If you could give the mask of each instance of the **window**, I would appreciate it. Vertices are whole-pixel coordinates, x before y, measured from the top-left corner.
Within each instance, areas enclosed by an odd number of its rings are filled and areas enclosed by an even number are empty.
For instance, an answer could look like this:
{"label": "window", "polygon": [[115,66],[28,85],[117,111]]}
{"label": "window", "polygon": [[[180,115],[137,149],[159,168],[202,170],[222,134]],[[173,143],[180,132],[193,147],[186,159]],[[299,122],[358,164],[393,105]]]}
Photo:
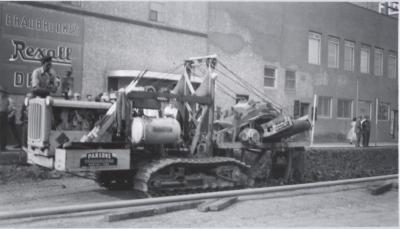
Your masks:
{"label": "window", "polygon": [[322,117],[331,117],[331,97],[320,96],[319,95],[318,100],[317,114]]}
{"label": "window", "polygon": [[275,87],[276,73],[276,69],[268,67],[265,67],[264,70],[264,87]]}
{"label": "window", "polygon": [[359,100],[358,105],[358,113],[356,114],[361,115],[367,115],[371,117],[372,117],[372,103],[369,101]]}
{"label": "window", "polygon": [[390,54],[388,57],[388,77],[392,79],[396,79],[397,77],[397,58],[395,54]]}
{"label": "window", "polygon": [[383,74],[383,50],[378,48],[375,48],[374,55],[374,75],[378,76],[382,76]]}
{"label": "window", "polygon": [[150,2],[149,20],[159,22],[163,22],[164,20],[164,4],[159,2]]}
{"label": "window", "polygon": [[158,12],[154,10],[150,10],[149,15],[149,19],[152,21],[158,21]]}
{"label": "window", "polygon": [[344,46],[344,70],[353,71],[354,71],[354,57],[355,43],[350,41],[345,41]]}
{"label": "window", "polygon": [[296,85],[296,80],[295,71],[287,70],[286,69],[285,76],[285,88],[288,89],[295,89]]}
{"label": "window", "polygon": [[328,42],[328,67],[333,68],[338,68],[339,66],[339,39],[333,37],[329,37]]}
{"label": "window", "polygon": [[309,33],[308,48],[308,62],[312,64],[320,64],[321,43],[321,34],[311,32]]}
{"label": "window", "polygon": [[364,45],[361,47],[360,60],[360,72],[363,73],[369,73],[370,71],[370,48],[368,46]]}
{"label": "window", "polygon": [[353,104],[352,100],[344,99],[338,99],[337,108],[337,117],[340,118],[351,118],[352,116],[352,104]]}
{"label": "window", "polygon": [[15,72],[14,75],[14,87],[22,87],[24,83],[24,74],[20,72]]}
{"label": "window", "polygon": [[378,120],[389,120],[389,104],[385,103],[381,103],[380,101],[378,111]]}

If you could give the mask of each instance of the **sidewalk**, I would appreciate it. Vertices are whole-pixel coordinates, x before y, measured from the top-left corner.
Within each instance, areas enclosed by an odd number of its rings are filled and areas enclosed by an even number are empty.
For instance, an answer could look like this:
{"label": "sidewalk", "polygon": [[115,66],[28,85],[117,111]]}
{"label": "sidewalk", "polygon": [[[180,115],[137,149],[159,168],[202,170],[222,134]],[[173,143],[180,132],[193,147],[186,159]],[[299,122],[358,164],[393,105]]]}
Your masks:
{"label": "sidewalk", "polygon": [[[332,143],[314,143],[311,147],[311,145],[307,147],[311,148],[355,148],[355,145],[353,144],[338,142],[334,142]],[[370,142],[369,147],[389,146],[398,146],[398,142],[377,142],[375,146],[375,142]]]}

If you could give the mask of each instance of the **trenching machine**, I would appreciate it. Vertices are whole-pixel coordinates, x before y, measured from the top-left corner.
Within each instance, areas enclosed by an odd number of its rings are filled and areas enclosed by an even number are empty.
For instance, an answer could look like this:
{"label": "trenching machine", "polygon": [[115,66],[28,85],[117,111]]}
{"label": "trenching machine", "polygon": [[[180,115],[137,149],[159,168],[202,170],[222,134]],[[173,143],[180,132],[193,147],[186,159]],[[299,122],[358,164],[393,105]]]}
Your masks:
{"label": "trenching machine", "polygon": [[[170,91],[158,92],[144,90],[136,85],[140,80],[140,75],[126,87],[118,91],[118,99],[114,104],[98,102],[64,100],[50,97],[44,98],[32,98],[27,101],[28,111],[28,143],[25,149],[28,155],[28,162],[60,171],[71,172],[94,172],[97,183],[109,189],[136,189],[151,195],[162,195],[242,188],[253,186],[256,179],[283,179],[284,181],[301,179],[301,168],[297,165],[305,146],[301,142],[291,141],[293,135],[308,131],[311,126],[307,119],[294,119],[282,113],[279,108],[267,102],[241,102],[233,106],[231,115],[221,120],[214,120],[214,103],[217,59],[215,55],[191,58],[184,61],[184,72],[174,88]],[[202,65],[206,70],[202,77],[203,82],[195,87],[190,80],[192,75],[197,74],[195,69]],[[161,115],[147,116],[145,110],[156,111]],[[169,106],[170,114],[161,114],[161,110]]]}

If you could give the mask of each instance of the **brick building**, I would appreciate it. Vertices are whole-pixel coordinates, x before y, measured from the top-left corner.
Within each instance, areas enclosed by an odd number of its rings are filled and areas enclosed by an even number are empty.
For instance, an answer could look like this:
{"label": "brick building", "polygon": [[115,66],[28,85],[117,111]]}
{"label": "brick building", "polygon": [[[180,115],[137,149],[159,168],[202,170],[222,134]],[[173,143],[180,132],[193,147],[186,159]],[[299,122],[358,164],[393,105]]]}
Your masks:
{"label": "brick building", "polygon": [[[373,123],[371,141],[376,137],[378,141],[397,141],[397,108],[398,104],[397,67],[397,19],[350,3],[330,3],[206,2],[0,2],[1,12],[0,67],[3,71],[0,81],[21,104],[24,93],[28,91],[30,84],[30,73],[37,67],[42,53],[48,53],[55,57],[55,67],[61,76],[73,67],[74,91],[79,92],[84,96],[88,94],[94,95],[111,88],[115,89],[126,83],[142,70],[147,69],[149,82],[159,81],[158,75],[166,73],[181,73],[176,69],[184,58],[216,53],[224,64],[284,109],[289,114],[296,116],[310,113],[314,95],[318,97],[318,120],[316,124],[316,141],[342,141],[350,125],[351,118],[360,113],[369,114]],[[236,96],[242,95],[257,99],[252,92],[239,87],[228,78],[221,74],[217,80],[231,90],[227,93],[217,90],[216,105],[224,109],[233,104]],[[166,77],[175,78],[173,74]]]}

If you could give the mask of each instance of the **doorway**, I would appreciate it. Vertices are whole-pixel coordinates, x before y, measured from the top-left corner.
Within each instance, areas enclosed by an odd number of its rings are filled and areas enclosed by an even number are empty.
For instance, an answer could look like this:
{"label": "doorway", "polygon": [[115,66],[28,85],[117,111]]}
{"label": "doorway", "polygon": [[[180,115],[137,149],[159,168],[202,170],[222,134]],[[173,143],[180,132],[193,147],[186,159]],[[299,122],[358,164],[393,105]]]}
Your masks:
{"label": "doorway", "polygon": [[298,118],[309,114],[310,104],[311,103],[305,103],[298,100],[295,100],[294,103],[294,107],[293,116],[296,120]]}

